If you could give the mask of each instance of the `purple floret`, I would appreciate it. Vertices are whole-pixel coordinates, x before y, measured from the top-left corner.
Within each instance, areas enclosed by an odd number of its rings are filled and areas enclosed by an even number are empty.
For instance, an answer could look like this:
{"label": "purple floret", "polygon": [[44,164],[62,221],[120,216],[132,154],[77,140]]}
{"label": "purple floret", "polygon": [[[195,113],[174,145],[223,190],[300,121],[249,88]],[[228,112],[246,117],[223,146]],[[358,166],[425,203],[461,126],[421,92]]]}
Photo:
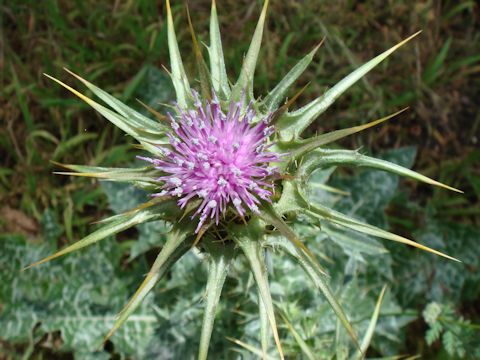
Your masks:
{"label": "purple floret", "polygon": [[231,102],[227,115],[222,111],[215,93],[212,101],[203,105],[195,92],[195,110],[178,110],[179,115],[175,118],[169,114],[173,131],[169,135],[171,148],[163,148],[164,157],[160,159],[142,158],[154,164],[156,168],[168,174],[157,179],[163,182],[162,191],[153,196],[175,196],[181,199],[177,202],[181,208],[185,207],[189,200],[199,198],[203,199],[193,216],[200,216],[197,232],[208,218],[214,218],[218,225],[220,215],[226,212],[227,206],[231,204],[242,217],[246,213],[245,207],[256,213],[261,199],[269,201],[273,191],[272,176],[278,172],[270,163],[279,161],[280,155],[269,151],[268,137],[274,132],[273,127],[269,125],[270,115],[252,125],[256,113],[251,104],[243,111],[241,103]]}

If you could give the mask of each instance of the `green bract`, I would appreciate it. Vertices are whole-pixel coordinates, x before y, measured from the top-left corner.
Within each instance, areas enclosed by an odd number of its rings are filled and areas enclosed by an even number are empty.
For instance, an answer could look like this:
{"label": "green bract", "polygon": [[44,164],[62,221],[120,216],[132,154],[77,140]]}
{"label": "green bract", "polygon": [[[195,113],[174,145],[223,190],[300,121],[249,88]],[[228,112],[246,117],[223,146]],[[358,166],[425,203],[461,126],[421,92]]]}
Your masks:
{"label": "green bract", "polygon": [[[205,63],[190,22],[190,26],[199,72],[201,99],[210,100],[213,92],[217,94],[223,109],[232,101],[254,104],[257,122],[271,114],[276,131],[271,137],[273,151],[284,154],[279,165],[281,177],[274,181],[276,190],[271,203],[263,201],[258,214],[250,214],[243,218],[233,216],[223,220],[217,225],[210,223],[195,234],[195,223],[190,220],[190,215],[199,205],[200,199],[190,201],[185,209],[181,210],[172,195],[155,198],[127,212],[102,220],[103,226],[85,238],[30,266],[35,266],[95,243],[112,235],[142,223],[164,219],[173,226],[151,269],[134,295],[119,315],[106,340],[125,322],[155,285],[185,253],[195,247],[203,253],[208,265],[208,277],[205,296],[205,308],[198,359],[206,359],[217,306],[228,271],[233,261],[242,255],[248,262],[258,288],[262,354],[265,359],[271,330],[279,355],[283,359],[283,352],[277,329],[277,320],[270,292],[265,256],[267,249],[275,249],[294,259],[326,299],[357,347],[357,353],[360,358],[368,347],[378,315],[384,290],[381,294],[367,332],[360,342],[336,297],[329,288],[327,270],[320,265],[317,257],[294,231],[291,226],[299,216],[311,219],[312,230],[330,232],[337,228],[343,228],[416,247],[450,259],[456,259],[403,237],[370,225],[320,204],[311,204],[308,199],[310,176],[316,171],[343,165],[362,166],[387,171],[451,190],[457,190],[396,164],[366,156],[357,151],[329,149],[324,146],[344,137],[363,130],[387,120],[403,111],[398,111],[387,117],[362,125],[304,139],[301,135],[341,94],[392,53],[419,33],[413,35],[366,63],[343,79],[318,98],[297,110],[289,111],[293,101],[285,102],[288,91],[312,60],[319,45],[297,63],[272,91],[257,100],[253,92],[254,73],[261,44],[268,4],[266,0],[237,81],[231,85],[226,74],[215,1],[211,9],[209,57],[210,67]],[[157,158],[164,156],[158,146],[169,146],[166,134],[171,130],[167,123],[153,120],[137,112],[81,77],[72,73],[78,79],[106,104],[102,105],[60,81],[52,78],[86,102],[110,121],[139,142],[141,148]],[[72,165],[61,165],[70,171],[59,174],[93,177],[105,180],[126,182],[151,192],[158,190],[161,172],[152,165],[139,168],[113,168]],[[180,111],[194,108],[194,99],[177,44],[169,1],[167,0],[168,42],[171,64],[171,77]],[[303,347],[299,337],[299,343],[309,357],[308,347]]]}

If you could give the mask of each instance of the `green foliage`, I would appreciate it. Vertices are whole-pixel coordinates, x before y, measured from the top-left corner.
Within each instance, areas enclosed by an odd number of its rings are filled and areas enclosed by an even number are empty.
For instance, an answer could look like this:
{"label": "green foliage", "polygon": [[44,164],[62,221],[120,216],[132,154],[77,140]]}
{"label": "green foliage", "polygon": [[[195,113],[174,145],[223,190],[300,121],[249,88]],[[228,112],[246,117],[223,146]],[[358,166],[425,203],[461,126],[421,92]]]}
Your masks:
{"label": "green foliage", "polygon": [[[93,247],[26,272],[19,272],[21,267],[52,252],[62,228],[51,211],[45,211],[42,226],[46,242],[39,246],[14,236],[1,238],[2,274],[8,274],[0,293],[2,299],[8,299],[0,316],[1,338],[16,344],[32,344],[24,351],[32,351],[44,335],[60,331],[61,346],[41,342],[57,351],[74,352],[77,357],[109,356],[107,352],[99,350],[101,340],[111,328],[116,315],[128,301],[147,270],[144,251],[161,247],[164,241],[161,221],[137,226],[138,234],[119,243],[110,238]],[[404,303],[403,295],[410,283],[400,276],[403,267],[395,266],[391,256],[408,257],[419,263],[424,254],[417,256],[413,250],[387,246],[377,239],[332,227],[322,227],[323,232],[316,231],[302,221],[291,225],[322,264],[326,264],[331,278],[330,285],[359,337],[365,334],[380,289],[386,281],[393,284],[385,295],[371,344],[377,353],[385,355],[398,354],[403,347],[405,327],[419,315],[408,308],[423,300],[429,289],[424,286],[424,290],[416,295],[417,303]],[[190,253],[178,262],[173,270],[145,300],[140,307],[112,337],[113,351],[123,356],[159,357],[169,359],[194,357],[197,353],[202,322],[204,287],[207,278],[204,254]],[[313,287],[311,281],[292,259],[279,252],[275,241],[268,241],[265,256],[269,273],[271,293],[277,313],[283,314],[285,320],[277,316],[280,340],[287,357],[310,351],[321,359],[355,354],[355,350],[328,303]],[[310,181],[309,200],[331,205],[360,219],[374,222],[383,228],[388,228],[390,219],[385,212],[397,195],[398,176],[384,172],[362,170],[352,177],[346,174],[332,175],[332,170],[315,172]],[[232,345],[223,336],[227,334],[257,349],[261,349],[258,336],[261,326],[258,317],[258,296],[244,260],[232,263],[231,275],[226,279],[218,309],[208,356],[216,358],[232,357]],[[131,186],[114,182],[101,182],[114,213],[121,213],[145,201],[147,193]],[[415,148],[405,148],[383,153],[382,158],[409,167],[415,156]],[[455,351],[471,346],[449,335],[443,340],[445,326],[432,325],[433,331],[426,334],[426,340],[434,337],[436,330],[440,341]],[[469,287],[456,288],[462,297],[478,288],[478,279],[467,273]],[[450,264],[432,257],[425,264],[435,262],[435,270],[441,274]],[[137,260],[126,265],[122,262],[126,248],[131,259],[135,255]],[[349,190],[349,194],[326,191],[325,184],[340,190]],[[457,239],[458,245],[449,252],[466,260],[456,251],[464,251]],[[251,351],[236,348],[244,357],[251,358]],[[275,357],[275,347],[269,343],[268,354]],[[416,273],[419,277],[429,275],[420,267]],[[292,325],[296,335],[286,325]]]}
{"label": "green foliage", "polygon": [[[335,209],[351,215],[354,215],[368,223],[383,228],[388,228],[387,223],[385,210],[395,194],[399,184],[399,178],[397,175],[382,171],[363,170],[365,171],[356,171],[355,176],[343,177],[338,177],[330,182],[332,186],[349,192],[349,196],[336,196],[337,201],[334,203]],[[380,155],[380,158],[408,168],[412,167],[416,154],[416,149],[413,147],[407,147],[388,151]]]}
{"label": "green foliage", "polygon": [[[129,85],[124,91],[123,97],[129,100],[138,99],[151,108],[158,111],[163,112],[164,108],[163,104],[167,104],[172,99],[172,87],[170,82],[164,71],[150,64],[146,64],[139,71]],[[145,116],[151,117],[152,114],[148,112],[145,108],[139,108],[138,111]]]}
{"label": "green foliage", "polygon": [[[408,207],[414,218],[424,217],[424,227],[416,231],[414,238],[422,243],[454,255],[462,260],[463,264],[459,265],[403,247],[387,244],[383,245],[377,240],[367,236],[323,227],[326,234],[318,234],[308,229],[304,236],[316,238],[322,242],[331,241],[334,248],[323,253],[332,260],[329,269],[333,279],[353,276],[364,286],[380,285],[385,282],[393,283],[391,290],[397,300],[397,312],[411,315],[409,322],[417,315],[407,308],[417,306],[424,306],[427,299],[445,302],[471,301],[477,298],[480,281],[475,265],[480,257],[475,243],[480,235],[477,229],[470,226],[447,223],[432,219],[431,215],[421,213],[415,202],[405,202],[397,189],[399,183],[398,176],[384,172],[363,170],[352,176],[339,175],[331,177],[331,171],[313,173],[310,183],[309,200],[333,206],[337,209],[383,228],[388,228],[391,223],[398,224],[397,219],[386,215],[385,210],[392,206]],[[415,157],[415,149],[410,147],[386,152],[380,157],[403,166],[410,167]],[[382,354],[395,354],[399,342],[403,341],[401,336],[392,342],[382,342],[373,338],[373,348],[382,349]],[[392,316],[392,327],[399,326],[401,317]],[[320,186],[330,178],[328,183],[334,190]],[[404,224],[408,224],[410,216],[406,216]],[[342,250],[345,255],[340,257],[338,249]],[[348,191],[347,195],[335,190]],[[430,337],[436,332],[435,326]],[[318,248],[314,253],[322,251]],[[376,335],[381,331],[377,329]]]}
{"label": "green foliage", "polygon": [[[148,198],[148,194],[144,191],[124,183],[108,182],[102,182],[102,187],[108,199],[110,209],[118,215],[132,209],[145,202]],[[170,226],[164,221],[160,220],[137,225],[138,235],[135,239],[131,239],[130,243],[130,260],[141,254],[146,252],[153,248],[161,246],[164,241],[166,233],[170,230]]]}
{"label": "green foliage", "polygon": [[[27,343],[32,347],[43,338],[44,334],[52,334],[58,331],[61,338],[61,346],[52,341],[45,345],[55,351],[67,351],[75,353],[79,358],[93,356],[102,352],[101,339],[113,324],[116,311],[128,297],[133,281],[144,273],[144,267],[137,265],[123,269],[120,265],[121,251],[111,240],[90,248],[74,256],[63,258],[27,272],[21,272],[22,268],[33,261],[52,252],[53,248],[46,243],[39,245],[29,243],[19,236],[2,236],[0,243],[2,281],[0,292],[3,307],[0,317],[0,338],[15,343]],[[156,316],[151,307],[151,299],[147,299],[140,309],[113,338],[116,352],[129,355],[142,356],[148,343],[152,338],[157,320]]]}
{"label": "green foliage", "polygon": [[423,312],[423,317],[429,328],[425,334],[425,338],[428,345],[431,345],[440,340],[442,345],[449,357],[461,359],[465,358],[472,359],[480,357],[480,344],[477,342],[480,335],[480,325],[471,324],[471,321],[465,320],[463,316],[457,315],[450,304],[440,304],[436,302],[431,302],[425,308]]}
{"label": "green foliage", "polygon": [[[480,255],[480,251],[477,245],[480,234],[479,230],[471,226],[438,221],[427,216],[425,220],[426,226],[417,232],[417,238],[424,243],[457,255],[463,261],[462,265],[452,266],[452,264],[439,262],[435,259],[423,259],[417,254],[406,255],[405,251],[398,249],[394,254],[395,264],[395,272],[400,286],[398,291],[404,304],[413,304],[418,299],[426,298],[431,301],[447,302],[472,301],[479,296],[480,277],[476,269]],[[415,269],[415,276],[412,276],[413,265]]]}

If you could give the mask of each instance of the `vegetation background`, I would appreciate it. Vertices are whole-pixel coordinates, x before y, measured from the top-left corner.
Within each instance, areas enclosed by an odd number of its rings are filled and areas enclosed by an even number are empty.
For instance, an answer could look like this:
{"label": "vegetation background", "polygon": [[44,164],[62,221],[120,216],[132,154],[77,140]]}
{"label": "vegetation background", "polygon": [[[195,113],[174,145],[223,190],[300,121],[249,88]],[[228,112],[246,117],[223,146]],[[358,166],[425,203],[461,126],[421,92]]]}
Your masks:
{"label": "vegetation background", "polygon": [[[308,85],[298,105],[321,94],[357,66],[418,30],[423,30],[421,35],[394,54],[349,91],[308,130],[320,132],[367,122],[407,106],[411,109],[397,119],[344,141],[340,145],[350,148],[363,148],[374,153],[416,146],[415,170],[463,190],[463,196],[402,180],[399,188],[380,209],[395,232],[412,236],[420,229],[420,237],[449,250],[449,254],[466,261],[460,268],[445,267],[443,260],[433,259],[427,254],[415,254],[410,263],[401,261],[405,253],[391,254],[394,273],[389,285],[401,305],[416,315],[403,329],[396,351],[400,354],[421,354],[426,358],[474,358],[479,350],[478,332],[480,317],[479,247],[480,203],[480,111],[480,12],[476,1],[379,1],[375,0],[355,1],[278,1],[272,0],[255,84],[256,94],[265,94],[298,60],[325,36],[325,42],[298,86]],[[35,297],[33,281],[38,280],[45,292],[49,281],[39,272],[24,281],[17,271],[30,258],[39,257],[28,250],[46,246],[59,247],[79,239],[90,231],[92,222],[111,212],[130,193],[93,182],[52,175],[56,168],[53,162],[111,166],[132,163],[136,151],[122,133],[81,102],[42,75],[47,73],[71,84],[74,80],[61,68],[66,67],[139,109],[137,99],[158,109],[173,98],[163,67],[169,64],[166,37],[165,9],[162,1],[142,0],[95,1],[91,0],[13,0],[0,2],[0,272],[1,276],[0,295],[0,358],[68,358],[76,354],[74,336],[53,323],[39,333],[39,304],[18,308],[18,314],[29,312],[29,321],[14,331],[6,325],[18,318],[8,316],[14,291],[32,293],[21,301],[30,304]],[[247,49],[261,5],[258,1],[222,0],[218,4],[226,61],[230,74],[238,74],[242,58]],[[151,260],[150,249],[158,246],[151,234],[155,229],[139,229],[118,237],[107,261],[125,273],[143,272],[128,261],[135,257],[143,264]],[[194,74],[195,66],[184,2],[173,1],[177,34],[188,73]],[[188,4],[197,35],[207,43],[210,1],[198,0]],[[122,290],[110,290],[109,299],[120,307],[134,285],[123,278]],[[433,302],[443,310],[443,326],[421,313]],[[65,288],[58,288],[45,298],[45,304],[60,296],[70,303]],[[72,284],[75,272],[69,268],[55,275]],[[357,182],[355,186],[366,194],[375,184]],[[91,272],[98,279],[100,274],[108,279],[109,268]],[[140,247],[133,242],[140,235],[145,240]],[[372,350],[372,356],[382,354],[379,346]],[[118,343],[110,353],[122,352]],[[365,175],[359,179],[367,182],[372,179]],[[413,277],[419,281],[413,283],[404,279]],[[43,274],[55,269],[44,267]]]}

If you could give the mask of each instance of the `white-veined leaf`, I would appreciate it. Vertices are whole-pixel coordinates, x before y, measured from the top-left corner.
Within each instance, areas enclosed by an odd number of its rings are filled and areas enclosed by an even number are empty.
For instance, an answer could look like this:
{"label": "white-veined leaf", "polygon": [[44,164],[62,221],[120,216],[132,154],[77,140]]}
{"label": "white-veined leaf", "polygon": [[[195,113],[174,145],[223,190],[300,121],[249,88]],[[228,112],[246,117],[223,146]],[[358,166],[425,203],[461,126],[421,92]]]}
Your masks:
{"label": "white-veined leaf", "polygon": [[240,346],[261,358],[267,360],[275,360],[274,358],[266,354],[263,354],[262,350],[260,350],[251,345],[245,343],[237,339],[232,338],[230,337],[226,337],[228,340]]}
{"label": "white-veined leaf", "polygon": [[338,318],[349,334],[357,348],[360,349],[357,336],[353,328],[337,298],[331,290],[327,283],[325,274],[319,266],[314,262],[303,252],[293,246],[282,238],[278,238],[272,243],[279,246],[299,264],[307,274],[315,285],[324,296]]}
{"label": "white-veined leaf", "polygon": [[319,218],[332,223],[343,226],[362,233],[406,244],[435,254],[456,261],[460,261],[455,258],[406,238],[389,232],[357,220],[332,209],[318,205],[312,206],[304,210],[305,213],[314,217]]}
{"label": "white-veined leaf", "polygon": [[293,326],[288,320],[285,315],[281,314],[284,322],[297,343],[300,347],[303,352],[309,360],[314,360],[316,359],[314,354],[313,353],[314,350],[310,348]]}

